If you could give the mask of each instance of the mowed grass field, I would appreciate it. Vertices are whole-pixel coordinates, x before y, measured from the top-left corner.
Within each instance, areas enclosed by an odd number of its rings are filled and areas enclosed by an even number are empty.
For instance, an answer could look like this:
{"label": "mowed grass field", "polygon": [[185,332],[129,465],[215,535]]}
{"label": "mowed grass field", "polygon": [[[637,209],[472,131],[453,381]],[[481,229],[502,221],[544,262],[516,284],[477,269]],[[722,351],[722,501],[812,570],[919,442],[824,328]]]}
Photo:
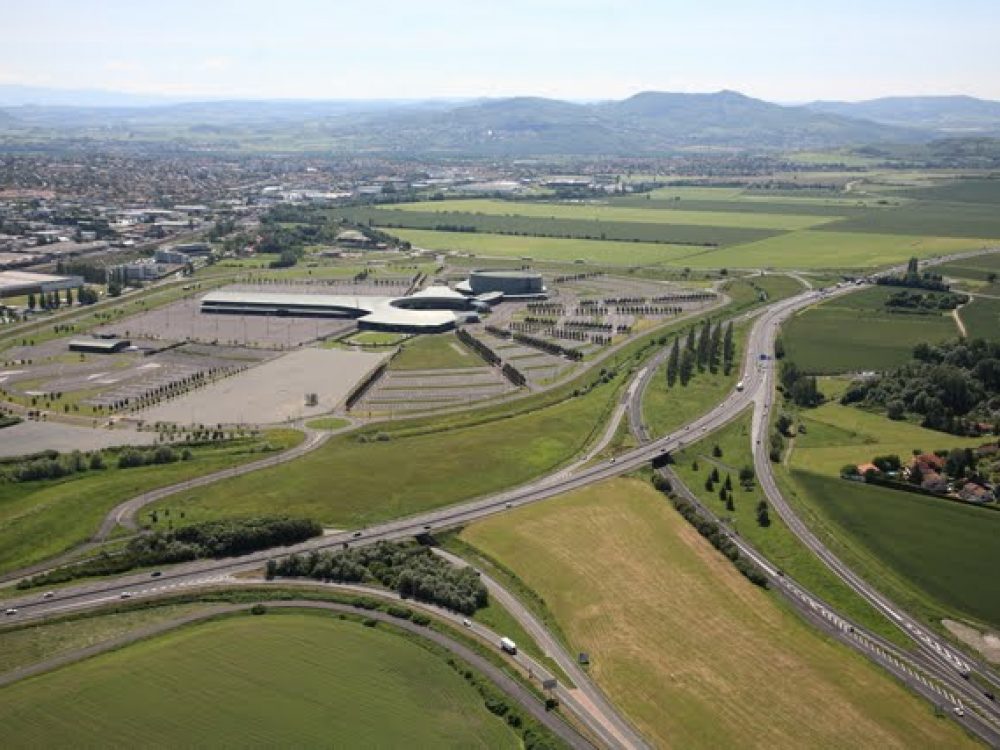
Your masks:
{"label": "mowed grass field", "polygon": [[476,354],[461,343],[453,332],[439,334],[425,334],[414,337],[403,344],[402,351],[391,360],[390,369],[397,370],[420,370],[468,368],[485,366],[485,362]]}
{"label": "mowed grass field", "polygon": [[648,483],[621,478],[476,523],[462,532],[463,539],[503,562],[543,597],[575,648],[590,653],[592,677],[657,747],[960,747],[972,745],[951,722],[934,718],[931,708],[851,652],[814,631],[765,592],[748,583]]}
{"label": "mowed grass field", "polygon": [[0,722],[7,747],[401,747],[446,747],[517,748],[521,743],[503,721],[488,712],[477,692],[440,658],[399,635],[326,616],[288,613],[228,618],[194,625],[0,689]]}
{"label": "mowed grass field", "polygon": [[976,297],[971,302],[960,309],[959,314],[966,328],[969,338],[1000,339],[1000,299],[985,297]]}
{"label": "mowed grass field", "polygon": [[925,315],[889,313],[883,303],[894,290],[888,287],[875,287],[860,290],[851,294],[823,302],[796,315],[784,326],[781,334],[788,358],[806,372],[828,374],[855,371],[882,370],[903,364],[911,358],[913,347],[920,342],[934,343],[956,338],[960,333],[951,314],[937,313]]}
{"label": "mowed grass field", "polygon": [[812,227],[832,220],[829,216],[751,212],[685,210],[681,208],[660,209],[602,202],[556,203],[507,201],[486,199],[435,201],[393,204],[394,210],[439,213],[443,212],[556,219],[585,220],[607,222],[627,222],[673,224],[779,230],[792,230]]}
{"label": "mowed grass field", "polygon": [[113,466],[101,471],[90,471],[55,480],[0,483],[0,572],[10,571],[48,558],[86,541],[97,529],[104,516],[118,503],[143,492],[262,458],[274,453],[261,453],[258,449],[265,441],[277,448],[288,448],[301,442],[303,434],[296,430],[268,430],[261,440],[245,440],[226,445],[193,449],[194,459],[168,464],[122,469]]}
{"label": "mowed grass field", "polygon": [[994,572],[1000,564],[1000,550],[994,542],[1000,532],[1000,513],[945,500],[839,479],[841,466],[867,462],[877,455],[896,454],[906,461],[915,449],[925,452],[983,445],[984,438],[963,438],[892,420],[857,408],[828,403],[800,414],[806,432],[796,437],[788,465],[794,493],[818,527],[846,548],[873,580],[915,602],[932,620],[945,615],[968,615],[998,627],[1000,623],[1000,589],[995,584]]}
{"label": "mowed grass field", "polygon": [[1000,513],[945,500],[793,470],[790,477],[813,510],[824,523],[825,530],[851,549],[854,557],[863,561],[861,575],[872,574],[883,590],[901,585],[914,588],[923,595],[924,610],[932,619],[972,617],[995,629],[1000,628],[1000,588],[996,584],[995,572],[1000,564],[1000,550],[996,543],[1000,530]]}
{"label": "mowed grass field", "polygon": [[318,449],[294,461],[170,497],[147,508],[144,521],[152,510],[159,509],[184,510],[187,523],[216,518],[282,513],[313,518],[331,527],[358,527],[443,506],[522,483],[556,469],[583,449],[593,436],[599,434],[617,393],[617,383],[601,385],[588,395],[525,414],[474,426],[401,437],[388,433],[389,440],[360,443],[354,434],[338,435]]}
{"label": "mowed grass field", "polygon": [[911,236],[900,234],[877,234],[810,230],[783,234],[753,242],[710,251],[686,259],[684,264],[694,268],[711,267],[796,269],[866,269],[905,263],[910,257],[929,258],[962,251],[975,250],[990,244],[988,240],[969,238],[954,238],[935,236]]}
{"label": "mowed grass field", "polygon": [[417,247],[432,250],[465,252],[490,257],[518,259],[529,258],[536,261],[569,262],[580,260],[598,264],[627,266],[640,265],[669,265],[682,260],[697,250],[691,246],[650,243],[522,236],[482,233],[468,233],[414,229],[383,229]]}

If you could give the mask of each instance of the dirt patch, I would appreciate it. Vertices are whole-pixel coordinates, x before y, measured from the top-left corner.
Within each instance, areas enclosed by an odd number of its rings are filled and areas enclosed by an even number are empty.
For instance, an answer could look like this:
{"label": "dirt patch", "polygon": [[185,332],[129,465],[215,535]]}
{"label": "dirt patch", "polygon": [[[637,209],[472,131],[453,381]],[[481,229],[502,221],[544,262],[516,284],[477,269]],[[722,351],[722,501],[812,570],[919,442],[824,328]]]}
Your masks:
{"label": "dirt patch", "polygon": [[982,632],[972,626],[952,620],[944,619],[942,623],[950,633],[962,642],[975,650],[991,663],[1000,664],[1000,634],[992,632]]}

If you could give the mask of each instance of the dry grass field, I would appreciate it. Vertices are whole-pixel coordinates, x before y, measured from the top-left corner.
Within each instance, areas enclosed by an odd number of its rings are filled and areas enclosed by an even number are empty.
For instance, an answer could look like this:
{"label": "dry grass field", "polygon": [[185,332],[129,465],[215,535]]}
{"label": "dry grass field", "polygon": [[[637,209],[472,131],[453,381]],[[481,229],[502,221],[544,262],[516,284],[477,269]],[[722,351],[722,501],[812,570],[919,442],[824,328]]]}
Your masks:
{"label": "dry grass field", "polygon": [[973,746],[963,733],[948,720],[935,718],[932,709],[852,652],[812,630],[767,593],[751,585],[646,483],[622,478],[484,521],[467,528],[461,537],[504,563],[543,597],[575,648],[590,653],[593,677],[651,741],[659,747],[880,748]]}

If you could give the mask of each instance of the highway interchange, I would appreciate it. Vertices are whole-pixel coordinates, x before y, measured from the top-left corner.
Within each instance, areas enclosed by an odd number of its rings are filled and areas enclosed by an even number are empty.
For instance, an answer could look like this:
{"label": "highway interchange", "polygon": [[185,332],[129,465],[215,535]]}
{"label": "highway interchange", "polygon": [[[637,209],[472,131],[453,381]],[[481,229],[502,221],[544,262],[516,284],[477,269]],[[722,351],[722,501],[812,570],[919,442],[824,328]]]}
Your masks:
{"label": "highway interchange", "polygon": [[[982,683],[1000,689],[1000,679],[990,669],[940,638],[856,575],[808,529],[780,493],[765,449],[775,397],[773,360],[760,357],[771,354],[779,327],[789,316],[825,298],[850,293],[858,287],[853,286],[825,291],[809,290],[743,316],[755,319],[747,337],[742,384],[708,413],[668,435],[650,440],[641,419],[641,397],[665,352],[645,364],[627,388],[601,443],[605,443],[624,414],[642,445],[608,460],[588,464],[596,449],[572,465],[523,486],[446,508],[373,526],[358,532],[335,533],[283,550],[281,554],[407,538],[434,530],[457,526],[628,473],[649,464],[654,459],[691,444],[735,419],[748,408],[753,408],[753,448],[755,471],[767,498],[790,530],[846,584],[914,641],[916,650],[904,651],[839,614],[775,567],[736,534],[730,534],[735,544],[766,573],[773,587],[786,596],[808,620],[874,661],[930,701],[949,710],[953,718],[990,745],[1000,747],[1000,709],[971,678],[975,674]],[[17,620],[35,621],[70,611],[88,609],[129,597],[157,596],[168,591],[187,590],[232,583],[232,576],[256,570],[277,552],[272,550],[230,559],[199,561],[172,567],[152,581],[146,573],[61,588],[46,600],[35,594],[10,600],[7,606],[18,609]],[[602,731],[585,721],[604,743],[613,747],[645,747],[642,740],[582,672],[572,677],[591,705],[582,714],[599,715],[614,729]],[[519,619],[554,659],[561,650],[555,640],[520,606]],[[491,593],[502,598],[500,585],[492,581]],[[566,653],[556,660],[566,672]]]}

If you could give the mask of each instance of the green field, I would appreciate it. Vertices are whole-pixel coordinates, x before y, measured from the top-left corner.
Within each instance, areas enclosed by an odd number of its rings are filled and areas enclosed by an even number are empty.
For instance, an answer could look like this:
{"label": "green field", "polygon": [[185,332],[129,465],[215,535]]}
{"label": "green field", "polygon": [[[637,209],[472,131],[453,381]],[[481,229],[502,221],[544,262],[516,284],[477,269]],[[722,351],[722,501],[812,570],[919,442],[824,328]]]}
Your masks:
{"label": "green field", "polygon": [[926,315],[888,313],[883,302],[894,290],[889,287],[873,287],[821,303],[794,316],[783,328],[782,335],[788,358],[809,373],[832,373],[888,369],[905,363],[911,358],[913,346],[922,342],[932,343],[958,338],[959,332],[951,315],[937,313]]}
{"label": "green field", "polygon": [[910,257],[928,258],[966,250],[975,250],[989,244],[987,240],[961,239],[934,236],[918,237],[899,234],[869,234],[845,232],[809,230],[784,234],[741,245],[706,252],[685,259],[683,264],[694,268],[711,267],[800,269],[865,269],[905,263]]}
{"label": "green field", "polygon": [[831,402],[800,414],[806,432],[796,438],[789,462],[791,495],[812,518],[812,523],[843,549],[853,567],[910,608],[923,612],[929,621],[956,615],[974,616],[996,627],[1000,624],[1000,591],[993,584],[993,571],[1000,562],[1000,549],[988,540],[1000,533],[1000,513],[949,501],[839,479],[841,466],[867,462],[877,455],[895,454],[906,460],[915,449],[924,452],[982,445],[983,438],[962,438]]}
{"label": "green field", "polygon": [[406,334],[386,332],[370,331],[362,331],[353,335],[345,341],[354,344],[373,346],[392,346],[401,343],[410,337]]}
{"label": "green field", "polygon": [[529,258],[536,261],[570,262],[581,260],[591,263],[626,266],[641,265],[683,264],[682,259],[698,250],[689,246],[652,243],[626,242],[522,236],[482,233],[466,233],[413,229],[385,229],[394,235],[412,243],[416,247],[433,250],[466,252],[486,256],[516,259]]}
{"label": "green field", "polygon": [[356,527],[429,510],[516,485],[554,470],[582,450],[601,430],[618,392],[618,381],[596,388],[591,394],[509,418],[464,428],[432,430],[406,437],[387,431],[388,441],[359,442],[354,433],[335,437],[318,449],[290,463],[169,497],[147,510],[168,508],[184,512],[187,522],[279,512],[313,518],[331,527]]}
{"label": "green field", "polygon": [[453,333],[419,335],[411,339],[404,344],[399,354],[392,359],[389,369],[402,371],[410,370],[452,369],[480,367],[485,366],[484,361],[475,353],[462,344]]}
{"label": "green field", "polygon": [[960,309],[959,314],[965,326],[969,338],[1000,339],[1000,299],[985,297],[976,297],[971,302]]}
{"label": "green field", "polygon": [[271,430],[260,440],[245,439],[228,444],[192,449],[195,459],[176,463],[123,469],[112,466],[104,470],[81,473],[60,479],[0,484],[0,571],[10,571],[48,558],[86,541],[97,529],[104,516],[118,503],[142,492],[268,456],[258,450],[265,441],[277,448],[288,448],[302,441],[303,434],[295,430]]}
{"label": "green field", "polygon": [[688,210],[673,208],[659,210],[644,206],[624,205],[620,203],[565,203],[519,202],[484,199],[469,199],[395,204],[393,208],[404,212],[479,214],[494,216],[518,216],[536,218],[578,220],[615,223],[653,223],[777,230],[792,230],[809,228],[830,221],[830,217],[804,215],[798,212],[791,214],[748,212]]}
{"label": "green field", "polygon": [[996,586],[995,572],[1000,562],[1000,550],[995,542],[1000,534],[1000,513],[940,499],[828,477],[801,471],[792,471],[791,478],[800,490],[800,495],[820,518],[825,531],[853,551],[851,559],[865,561],[855,569],[891,592],[901,584],[923,593],[928,601],[923,610],[930,618],[971,616],[995,629],[1000,627],[1000,587]]}
{"label": "green field", "polygon": [[971,744],[953,723],[935,719],[931,708],[857,655],[813,630],[772,596],[749,583],[645,482],[621,478],[476,523],[462,532],[462,538],[502,562],[543,597],[570,640],[573,649],[590,653],[590,675],[656,747],[950,747]]}
{"label": "green field", "polygon": [[277,746],[430,747],[520,747],[520,742],[503,721],[488,712],[476,691],[442,660],[410,640],[378,628],[369,628],[323,615],[282,613],[260,617],[233,617],[191,626],[0,689],[0,722],[9,747],[220,747]]}
{"label": "green field", "polygon": [[946,276],[979,281],[986,281],[991,274],[1000,274],[1000,253],[993,253],[954,261],[937,266],[934,270]]}

